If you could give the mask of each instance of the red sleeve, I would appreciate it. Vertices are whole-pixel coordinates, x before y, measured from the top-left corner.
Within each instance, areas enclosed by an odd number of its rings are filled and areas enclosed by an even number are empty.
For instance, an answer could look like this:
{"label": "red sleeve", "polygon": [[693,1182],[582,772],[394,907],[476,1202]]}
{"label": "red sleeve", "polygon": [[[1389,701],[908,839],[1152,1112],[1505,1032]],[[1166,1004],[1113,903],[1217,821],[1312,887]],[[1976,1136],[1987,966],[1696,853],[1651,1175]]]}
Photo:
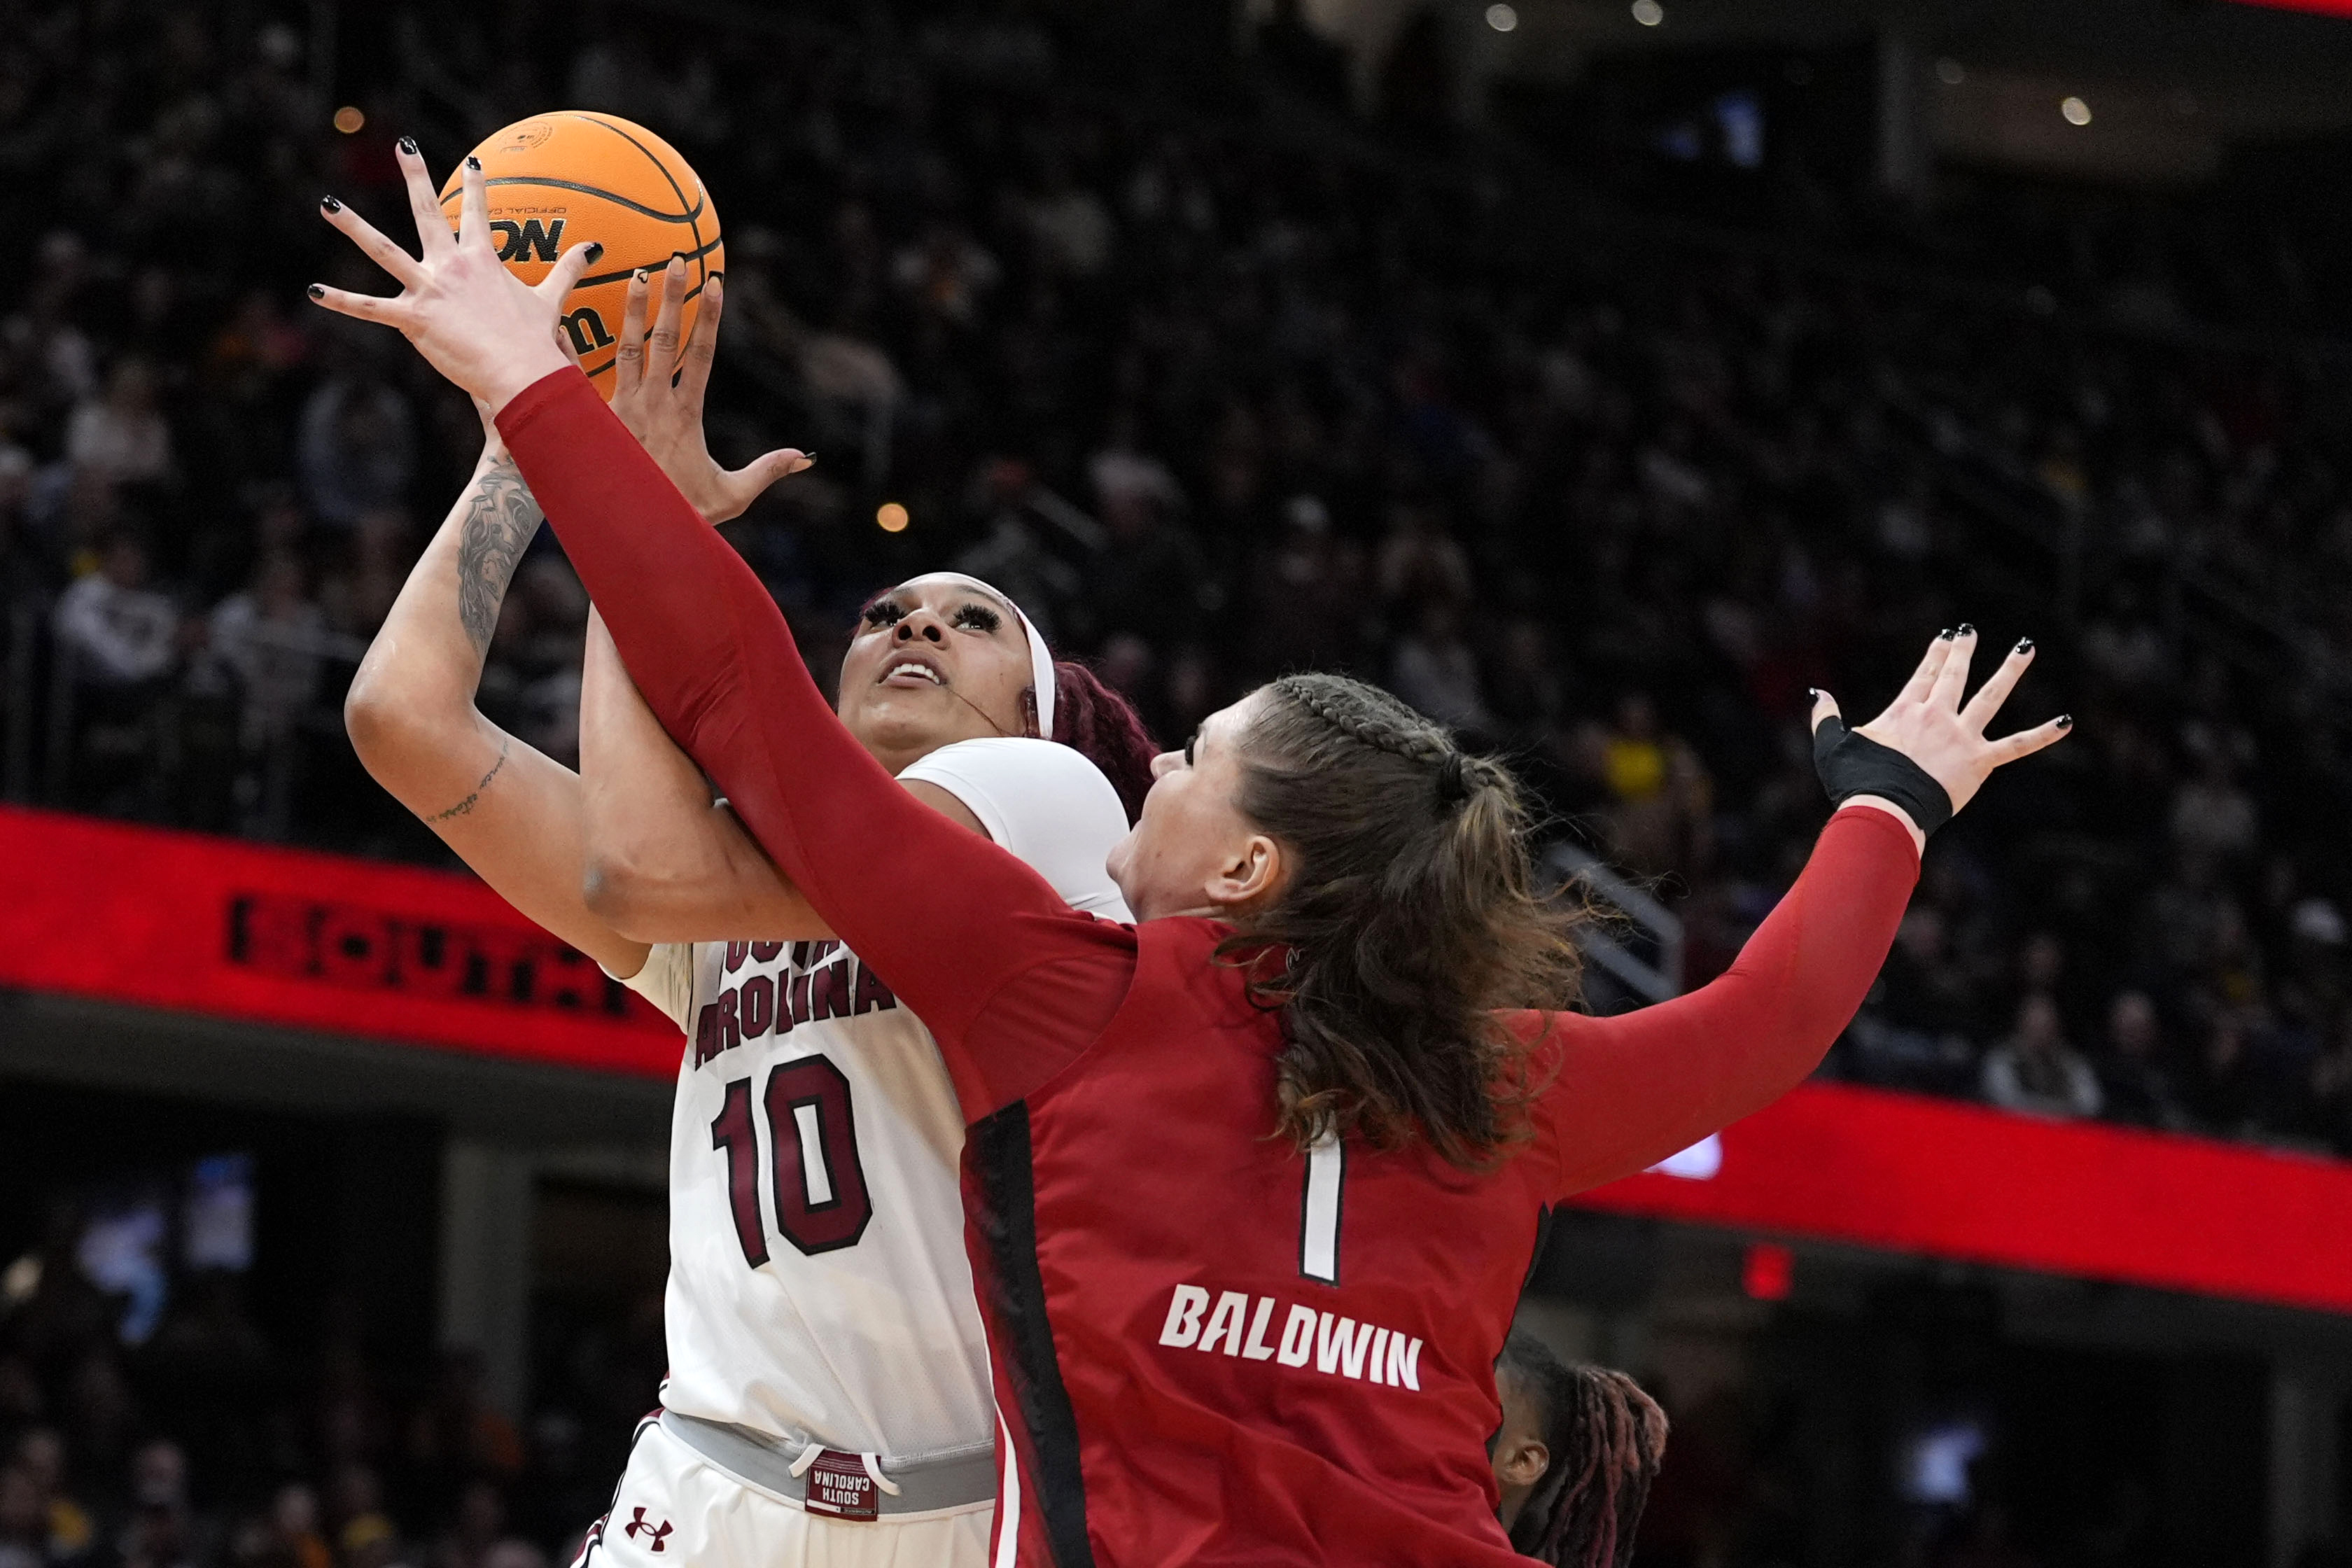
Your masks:
{"label": "red sleeve", "polygon": [[780,611],[751,569],[682,497],[575,368],[537,381],[499,413],[498,428],[609,626],[628,670],[667,731],[721,786],[744,826],[843,940],[889,984],[938,1037],[969,1120],[1022,1098],[1091,1045],[1123,1000],[1134,965],[1133,931],[1074,911],[1026,864],[916,801],[841,726],[812,681]]}
{"label": "red sleeve", "polygon": [[[1916,879],[1919,859],[1908,831],[1882,809],[1853,805],[1833,816],[1801,875],[1723,975],[1695,992],[1632,1013],[1605,1017],[1553,1014],[1557,1073],[1538,1103],[1539,1133],[1558,1152],[1558,1193],[1565,1195],[1638,1172],[1774,1100],[1811,1073],[1853,1016],[1884,962]],[[1545,1016],[1529,1014],[1528,1026],[1538,1026]]]}

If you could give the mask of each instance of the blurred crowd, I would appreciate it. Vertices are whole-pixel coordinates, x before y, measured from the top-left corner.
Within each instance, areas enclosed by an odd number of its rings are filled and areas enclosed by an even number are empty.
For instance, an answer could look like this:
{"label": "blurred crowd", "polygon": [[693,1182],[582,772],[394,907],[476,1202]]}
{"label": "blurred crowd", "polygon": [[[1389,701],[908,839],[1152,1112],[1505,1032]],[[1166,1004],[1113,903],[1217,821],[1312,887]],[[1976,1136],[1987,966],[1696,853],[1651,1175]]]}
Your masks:
{"label": "blurred crowd", "polygon": [[[1023,7],[736,15],[751,48],[599,11],[573,29],[524,4],[428,11],[432,26],[342,43],[345,85],[323,102],[303,34],[239,5],[34,5],[0,51],[0,258],[18,280],[0,320],[0,579],[7,616],[0,776],[9,798],[384,855],[435,851],[352,763],[336,710],[352,667],[475,456],[475,416],[397,340],[316,312],[303,283],[388,289],[314,214],[331,191],[397,234],[405,220],[388,144],[415,131],[440,168],[521,105],[601,107],[652,124],[696,162],[728,226],[730,307],[712,415],[714,449],[734,460],[787,440],[821,457],[732,530],[827,676],[863,595],[911,571],[954,563],[1012,591],[1064,650],[1092,658],[1170,739],[1262,677],[1307,665],[1354,669],[1523,766],[1556,833],[1624,869],[1680,922],[1683,984],[1719,970],[1791,875],[1823,813],[1801,725],[1809,685],[1871,711],[1939,627],[1975,620],[1993,650],[2032,636],[2042,654],[2005,723],[2073,711],[2073,739],[2001,779],[1937,845],[1885,974],[1828,1070],[1862,1082],[1983,1099],[2013,1109],[2352,1151],[2343,710],[2352,665],[2352,500],[2331,435],[2352,411],[2327,352],[2184,335],[2158,279],[2058,277],[2015,298],[1732,236],[1576,214],[1571,190],[1461,139],[1410,146],[1338,107],[1334,60],[1283,21],[1223,59],[1136,48],[1173,73],[1129,83],[1105,42]],[[572,756],[584,595],[545,537],[505,604],[480,700],[490,716],[554,756]]]}
{"label": "blurred crowd", "polygon": [[609,1501],[635,1420],[653,1401],[664,1363],[658,1297],[599,1331],[568,1333],[548,1322],[528,1421],[510,1420],[485,1395],[478,1357],[450,1351],[428,1367],[401,1365],[370,1344],[363,1305],[348,1298],[329,1302],[322,1328],[299,1352],[272,1340],[248,1311],[244,1278],[226,1271],[201,1272],[137,1344],[125,1342],[122,1297],[101,1294],[62,1245],[26,1254],[0,1283],[0,1568],[562,1568]]}

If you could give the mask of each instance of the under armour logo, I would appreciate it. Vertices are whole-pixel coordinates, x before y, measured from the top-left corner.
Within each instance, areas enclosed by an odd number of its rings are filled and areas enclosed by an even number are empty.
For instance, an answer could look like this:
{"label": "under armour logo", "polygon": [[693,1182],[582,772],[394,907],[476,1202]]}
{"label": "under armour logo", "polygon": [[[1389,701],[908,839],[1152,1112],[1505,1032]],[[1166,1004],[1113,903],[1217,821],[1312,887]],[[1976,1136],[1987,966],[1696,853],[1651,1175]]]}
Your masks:
{"label": "under armour logo", "polygon": [[657,1553],[665,1551],[665,1538],[671,1532],[673,1526],[668,1521],[663,1521],[656,1526],[646,1522],[645,1507],[635,1507],[632,1521],[625,1526],[625,1533],[634,1540],[642,1529],[649,1538],[651,1551]]}

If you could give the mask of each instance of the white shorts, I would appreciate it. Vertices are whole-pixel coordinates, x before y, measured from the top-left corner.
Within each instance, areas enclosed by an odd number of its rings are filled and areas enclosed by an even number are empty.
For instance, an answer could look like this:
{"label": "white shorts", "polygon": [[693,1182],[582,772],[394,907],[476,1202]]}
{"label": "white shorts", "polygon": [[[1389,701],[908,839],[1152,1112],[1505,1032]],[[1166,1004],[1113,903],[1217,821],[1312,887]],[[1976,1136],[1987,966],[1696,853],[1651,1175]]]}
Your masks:
{"label": "white shorts", "polygon": [[641,1423],[609,1515],[590,1530],[573,1568],[988,1568],[993,1502],[851,1522],[807,1512],[803,1505],[720,1470],[651,1417]]}

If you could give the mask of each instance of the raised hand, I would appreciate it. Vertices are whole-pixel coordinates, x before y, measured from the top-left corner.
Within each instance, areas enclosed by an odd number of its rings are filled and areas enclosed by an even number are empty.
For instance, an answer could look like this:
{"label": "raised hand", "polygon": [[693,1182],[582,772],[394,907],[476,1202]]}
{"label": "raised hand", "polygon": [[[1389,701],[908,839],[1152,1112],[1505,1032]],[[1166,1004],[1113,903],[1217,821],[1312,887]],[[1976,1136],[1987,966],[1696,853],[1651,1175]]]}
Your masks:
{"label": "raised hand", "polygon": [[[1853,732],[1903,753],[1945,788],[1955,813],[1966,805],[1993,770],[2053,744],[2072,729],[2072,717],[2062,716],[1997,740],[1987,740],[1983,731],[2034,658],[2032,640],[2021,640],[1971,698],[1962,700],[1978,633],[1965,625],[1935,638],[1906,686],[1885,710]],[[1810,721],[1814,728],[1841,712],[1833,697],[1818,691]]]}
{"label": "raised hand", "polygon": [[422,256],[413,257],[331,195],[321,203],[322,215],[403,285],[401,293],[390,299],[355,294],[313,283],[308,291],[312,300],[340,313],[395,327],[413,342],[435,368],[495,412],[530,384],[571,363],[556,340],[562,300],[604,247],[594,242],[568,248],[537,287],[523,284],[501,265],[491,239],[484,178],[478,163],[469,158],[463,172],[460,226],[453,236],[414,140],[403,137],[396,151],[416,226]]}
{"label": "raised hand", "polygon": [[674,257],[664,271],[660,301],[649,342],[644,326],[651,283],[643,270],[630,280],[614,370],[615,384],[611,407],[687,498],[713,525],[739,516],[772,484],[809,466],[814,459],[794,447],[771,451],[737,470],[725,470],[708,452],[703,419],[704,404],[723,307],[723,278],[715,274],[707,280],[697,323],[681,362],[677,354],[688,272],[683,258]]}

